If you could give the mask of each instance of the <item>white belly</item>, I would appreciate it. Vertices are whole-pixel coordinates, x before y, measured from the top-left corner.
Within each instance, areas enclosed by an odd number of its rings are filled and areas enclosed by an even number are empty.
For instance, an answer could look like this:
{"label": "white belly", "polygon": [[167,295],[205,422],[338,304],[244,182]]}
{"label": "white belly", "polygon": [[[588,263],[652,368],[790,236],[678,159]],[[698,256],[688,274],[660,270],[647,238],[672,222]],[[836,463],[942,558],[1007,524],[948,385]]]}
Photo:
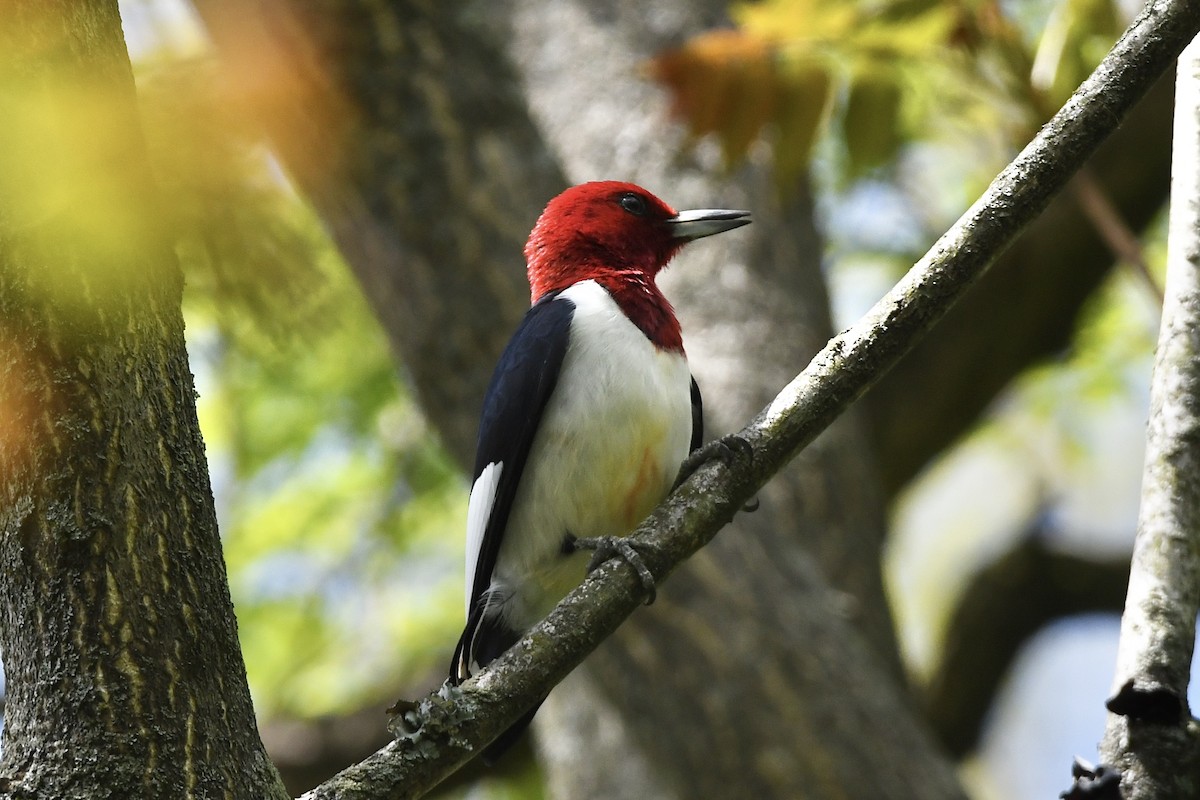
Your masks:
{"label": "white belly", "polygon": [[692,425],[689,371],[683,354],[660,351],[632,324],[602,287],[588,280],[562,293],[576,304],[572,335],[555,391],[545,411],[520,483],[493,576],[493,587],[508,595],[502,614],[521,628],[535,623],[583,577],[589,554],[563,555],[563,537],[626,536],[665,497],[688,450]]}

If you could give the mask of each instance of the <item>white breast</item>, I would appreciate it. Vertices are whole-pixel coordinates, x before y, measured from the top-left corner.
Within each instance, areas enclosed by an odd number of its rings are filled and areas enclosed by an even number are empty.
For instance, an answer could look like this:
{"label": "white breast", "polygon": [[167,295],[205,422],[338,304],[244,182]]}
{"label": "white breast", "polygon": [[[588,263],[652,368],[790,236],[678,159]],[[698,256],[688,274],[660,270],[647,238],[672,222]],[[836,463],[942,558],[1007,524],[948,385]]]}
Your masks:
{"label": "white breast", "polygon": [[493,586],[504,600],[503,614],[522,628],[537,621],[583,577],[587,554],[564,558],[561,541],[569,533],[579,537],[626,535],[664,498],[689,447],[692,423],[689,369],[683,354],[659,351],[625,315],[606,290],[591,280],[570,287],[559,296],[576,304],[571,337],[556,388],[545,411],[521,481],[493,576]]}

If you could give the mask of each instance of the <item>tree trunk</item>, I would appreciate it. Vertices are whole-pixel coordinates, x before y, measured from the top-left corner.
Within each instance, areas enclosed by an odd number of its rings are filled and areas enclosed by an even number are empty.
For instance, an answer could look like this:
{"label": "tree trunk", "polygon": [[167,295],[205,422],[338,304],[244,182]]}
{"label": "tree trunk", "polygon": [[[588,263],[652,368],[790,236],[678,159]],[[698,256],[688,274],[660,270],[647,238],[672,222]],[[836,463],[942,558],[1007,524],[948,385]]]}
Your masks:
{"label": "tree trunk", "polygon": [[533,126],[503,54],[468,2],[337,0],[317,4],[286,0],[200,0],[196,5],[221,53],[229,80],[271,139],[272,145],[333,236],[410,375],[423,408],[460,464],[473,463],[477,417],[494,362],[530,302],[521,253],[524,241],[545,200],[565,187],[564,179]]}
{"label": "tree trunk", "polygon": [[163,798],[283,797],[283,789],[258,740],[224,569],[184,342],[180,306],[182,283],[165,231],[155,230],[150,184],[136,113],[132,78],[115,1],[52,3],[27,0],[6,5],[0,40],[0,329],[0,631],[8,688],[0,780],[0,796],[52,798]]}
{"label": "tree trunk", "polygon": [[1106,704],[1110,712],[1101,749],[1105,761],[1122,771],[1121,795],[1129,800],[1192,800],[1200,797],[1200,735],[1187,700],[1195,643],[1195,625],[1200,606],[1200,38],[1196,38],[1179,58],[1173,144],[1172,180],[1164,306],[1155,356],[1140,509],[1118,651],[1113,697]]}
{"label": "tree trunk", "polygon": [[[542,131],[576,181],[602,177],[633,177],[677,205],[749,204],[757,219],[735,252],[730,242],[706,242],[680,260],[666,291],[680,306],[690,352],[706,395],[711,433],[730,429],[763,405],[827,339],[829,324],[810,206],[802,190],[796,203],[781,208],[764,173],[752,169],[722,184],[695,162],[674,169],[678,133],[662,120],[663,99],[634,75],[637,63],[686,25],[693,31],[720,18],[716,3],[703,21],[681,5],[648,15],[618,15],[615,8],[538,3],[512,6],[513,31],[475,26],[474,6],[337,2],[320,7],[269,0],[239,7],[252,17],[233,22],[221,0],[205,0],[199,6],[231,65],[266,53],[291,81],[324,98],[306,106],[347,108],[349,121],[319,136],[291,130],[296,111],[286,96],[253,104],[375,299],[412,294],[402,315],[383,307],[381,315],[419,382],[462,381],[463,350],[447,362],[405,342],[431,328],[447,347],[461,347],[467,336],[500,344],[510,331],[497,309],[516,295],[496,292],[494,271],[507,262],[506,280],[523,281],[519,246],[545,200],[557,190],[544,165],[553,164],[518,98],[527,93]],[[601,778],[620,785],[617,796],[743,796],[750,786],[762,796],[958,797],[951,770],[932,750],[905,702],[892,628],[878,577],[883,512],[860,433],[845,421],[804,456],[800,468],[764,496],[763,509],[665,585],[659,603],[628,626],[580,675],[589,692],[569,684],[555,696],[617,711],[616,737],[625,767],[614,770],[593,730],[567,760],[552,759],[552,781],[567,797],[597,794]],[[421,213],[455,214],[439,238],[465,241],[477,235],[471,213],[456,214],[492,191],[489,162],[472,155],[497,148],[488,137],[523,131],[502,171],[524,175],[535,190],[501,196],[511,217],[525,217],[519,233],[486,250],[461,250],[446,262],[428,232],[406,228],[412,195],[441,199]],[[476,399],[425,385],[421,396],[443,398],[433,415],[464,462],[462,427],[472,430],[490,362],[472,368]],[[429,171],[357,167],[358,155],[383,149],[447,168]],[[506,104],[481,126],[469,90],[477,79]],[[660,792],[646,793],[628,777],[638,763],[657,776]],[[391,236],[386,247],[345,241],[340,230]],[[525,81],[523,93],[497,42],[504,40]],[[812,551],[845,594],[834,594],[819,576]],[[303,158],[286,140],[310,137],[318,144]],[[441,310],[461,300],[466,311],[441,323]],[[550,742],[579,742],[559,724]],[[544,714],[563,720],[553,699]]]}

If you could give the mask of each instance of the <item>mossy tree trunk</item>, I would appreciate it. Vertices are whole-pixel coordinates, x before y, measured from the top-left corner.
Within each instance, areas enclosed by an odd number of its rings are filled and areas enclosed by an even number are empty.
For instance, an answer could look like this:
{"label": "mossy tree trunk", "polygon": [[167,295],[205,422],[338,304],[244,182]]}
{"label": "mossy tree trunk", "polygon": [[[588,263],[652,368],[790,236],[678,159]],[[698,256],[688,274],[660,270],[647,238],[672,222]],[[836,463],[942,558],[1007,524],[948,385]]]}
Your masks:
{"label": "mossy tree trunk", "polygon": [[8,680],[0,796],[18,798],[277,798],[285,793],[259,742],[236,633],[183,337],[180,275],[169,242],[155,227],[152,193],[136,112],[133,81],[115,0],[58,3],[22,0],[5,4],[0,29],[0,297],[0,641]]}

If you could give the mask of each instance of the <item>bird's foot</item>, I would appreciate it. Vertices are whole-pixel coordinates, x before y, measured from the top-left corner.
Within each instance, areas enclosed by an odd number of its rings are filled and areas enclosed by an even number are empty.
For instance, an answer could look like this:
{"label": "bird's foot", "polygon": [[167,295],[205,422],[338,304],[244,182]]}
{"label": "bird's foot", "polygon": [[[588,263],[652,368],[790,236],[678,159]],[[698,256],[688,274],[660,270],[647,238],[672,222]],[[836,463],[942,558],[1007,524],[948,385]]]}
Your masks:
{"label": "bird's foot", "polygon": [[588,566],[589,574],[610,559],[616,557],[621,557],[636,571],[648,595],[645,605],[651,605],[656,598],[656,586],[654,577],[644,562],[641,556],[629,541],[623,537],[609,536],[577,538],[572,536],[569,540],[570,547],[574,550],[592,550],[593,554]]}
{"label": "bird's foot", "polygon": [[[753,449],[746,440],[735,434],[728,435],[712,440],[693,451],[682,462],[672,489],[676,489],[689,478],[703,465],[711,460],[718,459],[728,467],[733,466],[740,457],[749,461],[753,459]],[[758,510],[759,500],[755,498],[741,508],[745,512],[752,512]]]}
{"label": "bird's foot", "polygon": [[739,457],[750,459],[754,456],[750,443],[735,434],[730,434],[710,441],[690,453],[682,462],[673,487],[676,488],[689,478],[702,466],[712,460],[717,459],[727,466],[732,466]]}

